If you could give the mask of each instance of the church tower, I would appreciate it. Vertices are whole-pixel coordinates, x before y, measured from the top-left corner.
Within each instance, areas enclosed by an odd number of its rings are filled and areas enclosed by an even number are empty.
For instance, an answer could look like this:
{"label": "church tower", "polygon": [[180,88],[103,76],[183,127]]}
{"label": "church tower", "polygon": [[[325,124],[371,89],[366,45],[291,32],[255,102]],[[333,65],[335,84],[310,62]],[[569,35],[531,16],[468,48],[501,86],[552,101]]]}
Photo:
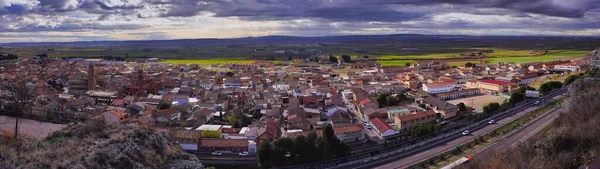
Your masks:
{"label": "church tower", "polygon": [[96,81],[95,68],[93,63],[90,63],[89,67],[88,65],[88,90],[95,90],[96,86]]}

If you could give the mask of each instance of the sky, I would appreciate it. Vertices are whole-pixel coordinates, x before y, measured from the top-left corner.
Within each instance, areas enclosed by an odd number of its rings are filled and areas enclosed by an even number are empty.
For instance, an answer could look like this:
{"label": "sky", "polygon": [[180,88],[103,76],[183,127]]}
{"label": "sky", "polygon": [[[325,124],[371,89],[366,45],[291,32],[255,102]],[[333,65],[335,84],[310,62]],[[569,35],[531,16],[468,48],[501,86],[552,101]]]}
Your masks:
{"label": "sky", "polygon": [[227,38],[275,35],[306,36],[397,34],[462,35],[539,35],[562,36],[600,36],[600,3],[595,0],[0,0],[0,42],[55,42],[109,40],[152,40],[208,38]]}

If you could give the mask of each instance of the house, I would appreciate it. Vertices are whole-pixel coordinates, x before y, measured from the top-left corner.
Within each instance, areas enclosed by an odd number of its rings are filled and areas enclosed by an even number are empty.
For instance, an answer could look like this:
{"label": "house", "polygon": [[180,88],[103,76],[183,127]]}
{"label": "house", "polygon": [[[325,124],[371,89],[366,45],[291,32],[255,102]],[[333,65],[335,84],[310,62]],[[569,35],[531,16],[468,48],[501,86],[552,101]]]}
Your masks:
{"label": "house", "polygon": [[416,125],[431,124],[436,122],[436,112],[432,110],[428,110],[426,111],[413,113],[408,115],[396,116],[394,119],[394,123],[399,127],[400,131],[410,131],[410,128]]}
{"label": "house", "polygon": [[465,89],[454,91],[446,92],[442,93],[438,93],[434,95],[437,98],[441,100],[445,100],[463,97],[472,96],[481,94],[481,90],[476,88],[472,88],[470,89]]}
{"label": "house", "polygon": [[437,82],[438,83],[423,84],[423,90],[429,93],[434,94],[438,93],[447,92],[454,90],[454,87],[455,89],[457,85],[456,81],[452,80],[453,81]]}
{"label": "house", "polygon": [[168,122],[176,120],[180,120],[181,114],[176,107],[172,107],[167,109],[157,111],[154,116],[155,120],[159,122]]}
{"label": "house", "polygon": [[302,98],[303,104],[306,107],[316,107],[318,103],[318,101],[317,97],[313,96],[305,96]]}
{"label": "house", "polygon": [[[212,138],[202,138],[201,140],[200,138],[200,142],[198,145],[198,149],[199,151],[208,152],[216,152],[214,151],[223,152],[230,152],[228,153],[238,152],[249,151],[249,147],[250,145],[248,140],[238,139],[232,139]],[[256,150],[252,151],[255,152]]]}
{"label": "house", "polygon": [[408,109],[403,107],[397,107],[395,108],[391,108],[387,110],[387,116],[389,119],[393,119],[397,116],[406,115],[406,114],[410,114],[412,112]]}
{"label": "house", "polygon": [[67,108],[78,111],[83,111],[83,109],[89,106],[91,106],[95,104],[94,100],[89,98],[79,98],[77,99],[71,100],[67,102],[66,107]]}
{"label": "house", "polygon": [[332,106],[328,108],[326,114],[328,117],[332,115],[334,115],[332,114],[338,111],[341,111],[348,112],[347,108],[340,106]]}
{"label": "house", "polygon": [[337,111],[331,115],[329,118],[333,124],[346,124],[353,123],[354,121],[350,114],[348,112],[344,111]]}
{"label": "house", "polygon": [[126,121],[128,117],[128,115],[126,111],[121,109],[114,108],[102,113],[101,115],[103,120],[107,123],[118,124],[120,124]]}
{"label": "house", "polygon": [[445,119],[450,119],[456,117],[458,111],[458,107],[449,103],[436,98],[431,97],[427,97],[422,99],[418,100],[419,103],[424,104],[436,112],[441,114],[444,118]]}
{"label": "house", "polygon": [[379,118],[386,119],[388,118],[387,111],[388,110],[384,108],[380,109],[368,108],[361,111],[365,114],[363,114],[363,119]]}
{"label": "house", "polygon": [[198,144],[200,143],[201,139],[201,131],[193,130],[177,130],[175,133],[175,138],[180,147],[184,150],[198,150]]}
{"label": "house", "polygon": [[481,80],[477,81],[469,81],[466,83],[466,87],[469,88],[477,88],[490,91],[502,93],[509,92],[511,92],[516,86],[514,83],[501,81],[495,80]]}
{"label": "house", "polygon": [[358,142],[366,141],[366,139],[365,135],[363,131],[364,129],[362,125],[358,124],[354,124],[352,125],[348,125],[341,127],[334,127],[334,132],[336,137],[341,141],[345,143]]}
{"label": "house", "polygon": [[213,115],[218,111],[215,110],[204,108],[203,109],[197,110],[193,112],[192,111],[192,115],[191,119],[193,119],[197,121],[197,122],[201,124],[205,124],[209,122],[213,119]]}
{"label": "house", "polygon": [[536,81],[541,77],[536,74],[526,74],[520,77],[516,77],[520,80],[518,84],[521,85],[528,85]]}
{"label": "house", "polygon": [[369,120],[372,125],[376,127],[373,128],[381,137],[385,137],[397,134],[400,132],[394,130],[386,121],[386,120],[379,118],[373,118]]}

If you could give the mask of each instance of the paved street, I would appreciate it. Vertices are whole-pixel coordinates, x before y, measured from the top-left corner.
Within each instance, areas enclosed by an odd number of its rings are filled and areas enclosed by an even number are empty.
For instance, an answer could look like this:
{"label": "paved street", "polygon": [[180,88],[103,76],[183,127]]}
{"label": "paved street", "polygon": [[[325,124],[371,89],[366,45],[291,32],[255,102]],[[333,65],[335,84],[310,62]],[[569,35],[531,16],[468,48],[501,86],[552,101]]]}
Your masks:
{"label": "paved street", "polygon": [[498,142],[489,147],[485,150],[475,156],[475,158],[486,158],[489,153],[496,151],[503,151],[510,148],[515,148],[521,143],[527,140],[532,137],[539,132],[544,128],[552,123],[554,119],[555,119],[559,116],[560,112],[565,109],[560,108],[556,108],[545,114],[531,123],[516,132],[506,136]]}

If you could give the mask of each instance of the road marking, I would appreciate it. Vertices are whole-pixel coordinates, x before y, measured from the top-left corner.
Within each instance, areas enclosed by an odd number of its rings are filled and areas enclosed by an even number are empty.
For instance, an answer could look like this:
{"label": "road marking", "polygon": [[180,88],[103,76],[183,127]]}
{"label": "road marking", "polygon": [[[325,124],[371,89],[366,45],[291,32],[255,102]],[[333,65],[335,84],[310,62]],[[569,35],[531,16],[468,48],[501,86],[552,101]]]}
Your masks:
{"label": "road marking", "polygon": [[495,149],[496,151],[501,149],[504,145],[501,145]]}
{"label": "road marking", "polygon": [[[536,128],[536,129],[529,133],[524,137],[519,140],[522,142],[533,136],[533,135],[537,133],[545,127],[550,123],[554,121],[552,120],[550,120],[544,123],[540,126]],[[554,119],[558,117],[559,116],[555,116],[550,119]]]}
{"label": "road marking", "polygon": [[429,150],[422,152],[414,156],[420,156],[424,154],[425,153],[429,152]]}

